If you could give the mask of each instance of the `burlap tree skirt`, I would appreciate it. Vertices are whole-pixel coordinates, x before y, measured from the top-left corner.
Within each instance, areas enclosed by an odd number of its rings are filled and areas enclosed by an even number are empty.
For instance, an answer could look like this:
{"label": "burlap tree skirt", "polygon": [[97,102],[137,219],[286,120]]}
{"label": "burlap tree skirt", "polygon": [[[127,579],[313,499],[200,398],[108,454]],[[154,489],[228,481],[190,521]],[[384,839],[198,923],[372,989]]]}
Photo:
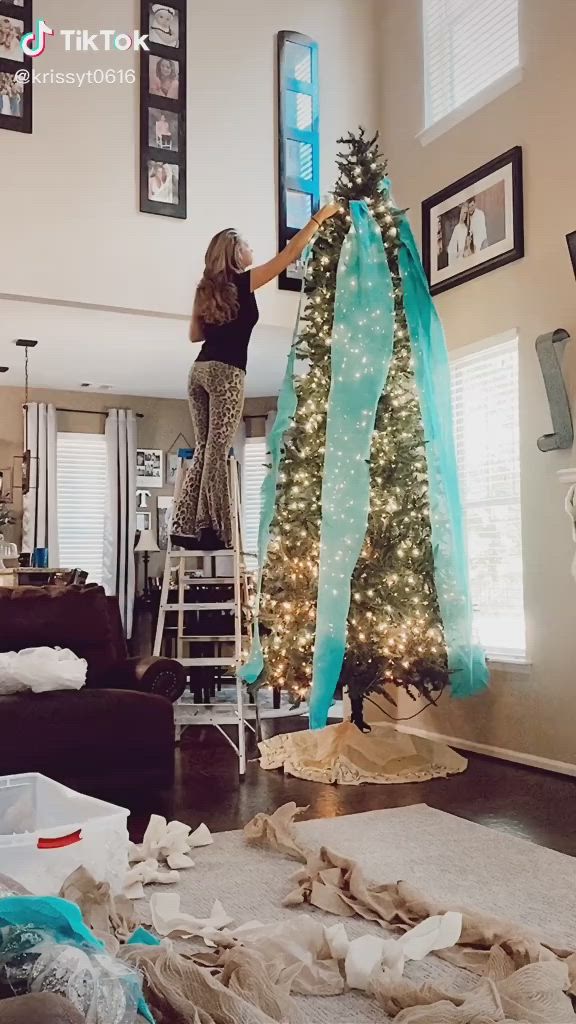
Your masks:
{"label": "burlap tree skirt", "polygon": [[372,725],[372,733],[364,734],[352,723],[346,722],[314,731],[301,731],[278,735],[260,743],[261,767],[267,770],[283,768],[286,774],[310,781],[333,784],[358,785],[363,783],[384,784],[407,783],[445,777],[464,772],[468,764],[467,760],[443,744],[397,732],[393,725],[381,724]]}

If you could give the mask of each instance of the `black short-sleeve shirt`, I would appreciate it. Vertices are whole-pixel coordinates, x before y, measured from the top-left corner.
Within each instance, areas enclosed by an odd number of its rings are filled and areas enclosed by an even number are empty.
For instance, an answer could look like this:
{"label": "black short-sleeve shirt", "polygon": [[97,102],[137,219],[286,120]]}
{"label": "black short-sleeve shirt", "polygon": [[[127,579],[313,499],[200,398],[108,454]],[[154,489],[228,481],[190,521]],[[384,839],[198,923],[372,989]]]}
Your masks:
{"label": "black short-sleeve shirt", "polygon": [[248,347],[253,330],[259,319],[258,307],[254,294],[250,289],[250,269],[238,275],[236,281],[239,306],[237,317],[224,324],[216,324],[204,323],[204,343],[196,361],[219,361],[246,371]]}

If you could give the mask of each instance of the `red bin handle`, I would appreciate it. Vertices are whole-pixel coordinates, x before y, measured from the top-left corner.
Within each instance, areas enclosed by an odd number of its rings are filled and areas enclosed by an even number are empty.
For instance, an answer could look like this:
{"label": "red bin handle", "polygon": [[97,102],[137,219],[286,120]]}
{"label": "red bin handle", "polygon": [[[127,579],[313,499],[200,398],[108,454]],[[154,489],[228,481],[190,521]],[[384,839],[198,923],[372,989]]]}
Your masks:
{"label": "red bin handle", "polygon": [[37,848],[40,850],[51,850],[58,849],[70,846],[80,842],[82,838],[81,829],[80,829],[66,836],[50,838],[39,838],[37,842]]}

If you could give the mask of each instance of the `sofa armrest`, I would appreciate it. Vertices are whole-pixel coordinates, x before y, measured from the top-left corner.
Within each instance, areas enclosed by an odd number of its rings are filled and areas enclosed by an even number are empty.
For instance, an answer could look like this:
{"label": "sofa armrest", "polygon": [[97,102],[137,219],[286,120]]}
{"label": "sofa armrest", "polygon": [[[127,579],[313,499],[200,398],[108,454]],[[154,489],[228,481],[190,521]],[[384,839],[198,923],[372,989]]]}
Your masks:
{"label": "sofa armrest", "polygon": [[128,658],[107,668],[93,685],[114,689],[127,689],[159,695],[174,703],[183,695],[186,685],[186,674],[182,665],[174,659],[152,656]]}

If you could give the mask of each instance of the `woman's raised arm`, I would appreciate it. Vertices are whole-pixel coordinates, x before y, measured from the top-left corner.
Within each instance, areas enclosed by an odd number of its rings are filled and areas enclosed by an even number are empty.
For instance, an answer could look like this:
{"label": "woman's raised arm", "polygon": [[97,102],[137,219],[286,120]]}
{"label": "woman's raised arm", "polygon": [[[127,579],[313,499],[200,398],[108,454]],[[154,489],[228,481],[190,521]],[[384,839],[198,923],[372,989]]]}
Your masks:
{"label": "woman's raised arm", "polygon": [[282,252],[266,263],[251,269],[251,290],[256,291],[277,277],[293,263],[297,260],[322,224],[340,211],[340,205],[334,201],[326,205],[312,217],[308,224],[293,237]]}

